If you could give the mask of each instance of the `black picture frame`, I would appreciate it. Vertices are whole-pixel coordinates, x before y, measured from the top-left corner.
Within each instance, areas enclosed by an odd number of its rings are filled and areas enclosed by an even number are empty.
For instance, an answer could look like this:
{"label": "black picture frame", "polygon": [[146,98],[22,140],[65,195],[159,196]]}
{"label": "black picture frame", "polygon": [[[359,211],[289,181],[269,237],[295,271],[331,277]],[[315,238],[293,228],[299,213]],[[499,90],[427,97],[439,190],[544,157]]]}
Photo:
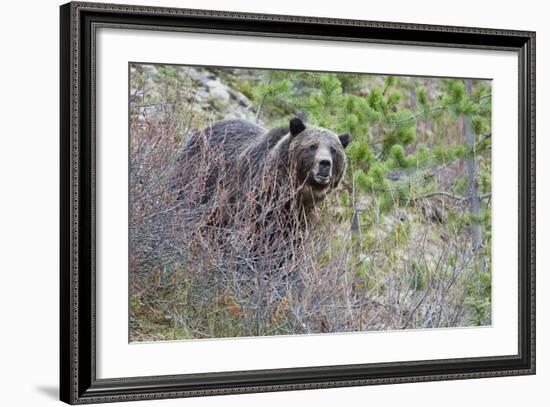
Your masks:
{"label": "black picture frame", "polygon": [[[76,404],[304,389],[535,374],[535,32],[305,17],[73,2],[60,6],[60,219],[60,399],[67,403]],[[248,371],[104,379],[96,379],[95,314],[95,119],[95,54],[94,41],[95,29],[101,26],[113,26],[136,30],[165,30],[342,41],[355,41],[407,45],[515,51],[519,58],[519,165],[518,172],[519,228],[518,245],[519,353],[507,356],[295,368]]]}

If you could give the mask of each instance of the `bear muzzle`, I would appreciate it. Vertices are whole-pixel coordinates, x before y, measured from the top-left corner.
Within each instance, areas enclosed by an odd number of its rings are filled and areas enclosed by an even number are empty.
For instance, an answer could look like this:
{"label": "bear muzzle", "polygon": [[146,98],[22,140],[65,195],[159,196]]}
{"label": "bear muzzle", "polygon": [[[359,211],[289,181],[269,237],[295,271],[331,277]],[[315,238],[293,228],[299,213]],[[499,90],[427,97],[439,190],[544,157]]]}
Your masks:
{"label": "bear muzzle", "polygon": [[332,165],[331,161],[327,159],[323,159],[318,162],[315,169],[314,168],[313,178],[316,183],[322,186],[326,186],[330,183],[332,172]]}

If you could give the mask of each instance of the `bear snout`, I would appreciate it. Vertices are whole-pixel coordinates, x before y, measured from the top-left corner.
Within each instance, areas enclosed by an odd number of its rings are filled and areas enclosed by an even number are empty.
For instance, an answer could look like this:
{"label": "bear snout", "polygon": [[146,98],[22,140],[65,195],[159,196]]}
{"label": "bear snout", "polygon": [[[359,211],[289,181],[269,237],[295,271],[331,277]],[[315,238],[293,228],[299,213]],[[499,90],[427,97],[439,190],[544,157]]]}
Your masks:
{"label": "bear snout", "polygon": [[324,188],[328,186],[330,182],[332,175],[332,163],[330,159],[325,158],[318,161],[314,167],[312,173],[314,183]]}
{"label": "bear snout", "polygon": [[328,160],[321,160],[319,163],[319,165],[318,174],[322,176],[326,176],[326,177],[330,176],[331,168],[331,162]]}

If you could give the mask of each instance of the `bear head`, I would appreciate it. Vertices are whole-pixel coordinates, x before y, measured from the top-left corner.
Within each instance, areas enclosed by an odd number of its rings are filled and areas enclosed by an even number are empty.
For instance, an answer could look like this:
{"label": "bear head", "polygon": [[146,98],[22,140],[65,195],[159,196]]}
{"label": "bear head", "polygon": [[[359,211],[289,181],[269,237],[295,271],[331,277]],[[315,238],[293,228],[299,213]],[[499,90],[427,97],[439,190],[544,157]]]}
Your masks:
{"label": "bear head", "polygon": [[295,169],[298,182],[301,187],[302,200],[306,204],[316,203],[324,199],[327,193],[338,185],[343,176],[346,165],[346,156],[344,150],[350,141],[351,137],[348,133],[338,135],[324,128],[312,126],[307,126],[298,118],[293,118],[289,124],[289,135],[291,139],[289,145],[289,159],[291,167]]}

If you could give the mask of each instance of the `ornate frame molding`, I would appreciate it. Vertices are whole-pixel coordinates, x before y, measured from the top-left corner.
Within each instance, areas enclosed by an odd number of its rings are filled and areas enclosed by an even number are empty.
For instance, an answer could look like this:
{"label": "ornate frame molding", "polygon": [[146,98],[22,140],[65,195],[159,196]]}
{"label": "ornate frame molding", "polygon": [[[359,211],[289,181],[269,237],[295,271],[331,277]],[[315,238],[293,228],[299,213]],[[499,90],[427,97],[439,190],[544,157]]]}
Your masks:
{"label": "ornate frame molding", "polygon": [[[61,34],[60,43],[61,196],[60,287],[61,296],[60,323],[60,365],[61,401],[76,404],[305,389],[535,374],[535,32],[521,31],[292,16],[76,2],[71,2],[60,7]],[[519,58],[519,206],[520,210],[519,265],[519,355],[497,357],[303,368],[113,379],[96,379],[95,368],[95,43],[95,29],[102,26],[142,30],[169,30],[241,35],[387,43],[408,45],[517,51]]]}

